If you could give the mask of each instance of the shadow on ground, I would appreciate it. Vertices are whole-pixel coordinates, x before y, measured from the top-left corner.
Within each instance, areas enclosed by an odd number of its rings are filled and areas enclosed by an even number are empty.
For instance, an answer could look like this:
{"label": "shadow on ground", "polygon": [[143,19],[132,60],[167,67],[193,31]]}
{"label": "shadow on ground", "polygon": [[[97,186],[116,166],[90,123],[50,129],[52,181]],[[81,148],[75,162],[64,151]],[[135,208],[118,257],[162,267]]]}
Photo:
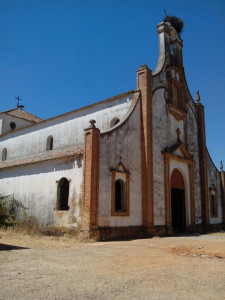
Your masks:
{"label": "shadow on ground", "polygon": [[30,248],[16,246],[7,244],[0,244],[0,251],[4,251],[19,250],[23,250],[28,249]]}

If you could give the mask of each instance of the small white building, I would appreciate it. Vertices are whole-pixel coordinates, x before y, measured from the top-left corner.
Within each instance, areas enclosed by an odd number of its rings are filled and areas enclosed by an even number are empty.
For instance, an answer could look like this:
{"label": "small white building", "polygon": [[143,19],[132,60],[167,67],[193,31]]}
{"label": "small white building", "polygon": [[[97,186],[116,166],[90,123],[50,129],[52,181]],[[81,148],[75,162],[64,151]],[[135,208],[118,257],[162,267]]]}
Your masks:
{"label": "small white building", "polygon": [[182,40],[174,27],[168,22],[162,22],[157,26],[159,39],[159,58],[157,67],[154,73],[144,64],[137,72],[137,89],[43,121],[19,108],[0,113],[0,197],[12,195],[28,208],[27,213],[35,217],[40,224],[83,229],[104,239],[133,236],[148,236],[155,233],[166,234],[176,231],[183,232],[190,232],[222,228],[225,223],[225,172],[217,170],[211,159],[206,147],[205,136],[204,108],[197,93],[197,103],[192,99],[186,81],[183,67],[182,48]]}

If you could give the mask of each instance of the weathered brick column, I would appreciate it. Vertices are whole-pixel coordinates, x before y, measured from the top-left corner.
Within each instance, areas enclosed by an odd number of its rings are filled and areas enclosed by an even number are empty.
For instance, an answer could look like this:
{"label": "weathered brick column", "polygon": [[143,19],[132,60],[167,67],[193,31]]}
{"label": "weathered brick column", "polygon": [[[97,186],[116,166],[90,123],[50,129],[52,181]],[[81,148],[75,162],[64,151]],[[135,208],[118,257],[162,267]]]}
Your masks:
{"label": "weathered brick column", "polygon": [[142,227],[146,228],[148,233],[151,233],[154,225],[154,211],[153,188],[153,161],[152,138],[152,72],[146,65],[142,65],[137,72],[137,87],[141,92],[141,159],[142,181]]}
{"label": "weathered brick column", "polygon": [[197,114],[198,130],[198,142],[199,154],[200,174],[201,196],[202,219],[202,223],[205,230],[207,230],[209,223],[209,209],[208,188],[208,180],[207,169],[206,148],[205,126],[204,107],[200,102],[200,99],[199,92],[197,92],[196,97],[197,102],[196,104],[198,115]]}
{"label": "weathered brick column", "polygon": [[95,127],[95,120],[91,120],[90,123],[91,123],[90,127],[84,130],[85,134],[84,151],[84,156],[83,179],[83,184],[82,219],[82,229],[94,230],[98,229],[98,209],[99,187],[99,165],[100,137],[100,133],[99,129]]}
{"label": "weathered brick column", "polygon": [[222,206],[222,217],[224,226],[225,228],[225,173],[223,170],[222,160],[221,163],[221,173],[220,171],[221,177],[221,193],[222,191],[221,195],[222,194],[221,200],[222,204],[221,202]]}

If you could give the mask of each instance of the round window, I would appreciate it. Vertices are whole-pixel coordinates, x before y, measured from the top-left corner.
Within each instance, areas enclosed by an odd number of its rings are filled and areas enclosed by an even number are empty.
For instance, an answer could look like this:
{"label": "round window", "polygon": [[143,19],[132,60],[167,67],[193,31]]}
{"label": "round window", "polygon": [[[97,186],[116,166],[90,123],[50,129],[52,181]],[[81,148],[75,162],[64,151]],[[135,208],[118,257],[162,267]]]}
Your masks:
{"label": "round window", "polygon": [[11,130],[14,130],[16,127],[16,123],[15,122],[11,122],[10,124]]}

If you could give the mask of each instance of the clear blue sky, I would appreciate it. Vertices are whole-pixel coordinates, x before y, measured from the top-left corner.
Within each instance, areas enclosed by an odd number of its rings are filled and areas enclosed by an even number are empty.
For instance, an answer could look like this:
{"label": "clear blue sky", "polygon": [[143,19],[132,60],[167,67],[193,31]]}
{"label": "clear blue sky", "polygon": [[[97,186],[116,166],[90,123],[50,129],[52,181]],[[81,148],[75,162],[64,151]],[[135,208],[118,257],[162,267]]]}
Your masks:
{"label": "clear blue sky", "polygon": [[184,42],[183,54],[185,72],[190,91],[195,100],[196,89],[200,90],[201,100],[205,108],[207,143],[209,151],[217,167],[221,159],[225,160],[224,118],[225,104],[224,90],[225,80],[225,0],[183,0],[176,1],[136,0],[0,0],[0,42],[1,46],[0,65],[0,112],[17,106],[14,97],[19,95],[23,100],[21,104],[25,105],[25,110],[45,119],[136,88],[136,70],[145,63],[154,71],[158,58],[158,41],[156,26],[164,17],[164,7],[169,15],[176,15],[184,21],[184,29],[181,36]]}

